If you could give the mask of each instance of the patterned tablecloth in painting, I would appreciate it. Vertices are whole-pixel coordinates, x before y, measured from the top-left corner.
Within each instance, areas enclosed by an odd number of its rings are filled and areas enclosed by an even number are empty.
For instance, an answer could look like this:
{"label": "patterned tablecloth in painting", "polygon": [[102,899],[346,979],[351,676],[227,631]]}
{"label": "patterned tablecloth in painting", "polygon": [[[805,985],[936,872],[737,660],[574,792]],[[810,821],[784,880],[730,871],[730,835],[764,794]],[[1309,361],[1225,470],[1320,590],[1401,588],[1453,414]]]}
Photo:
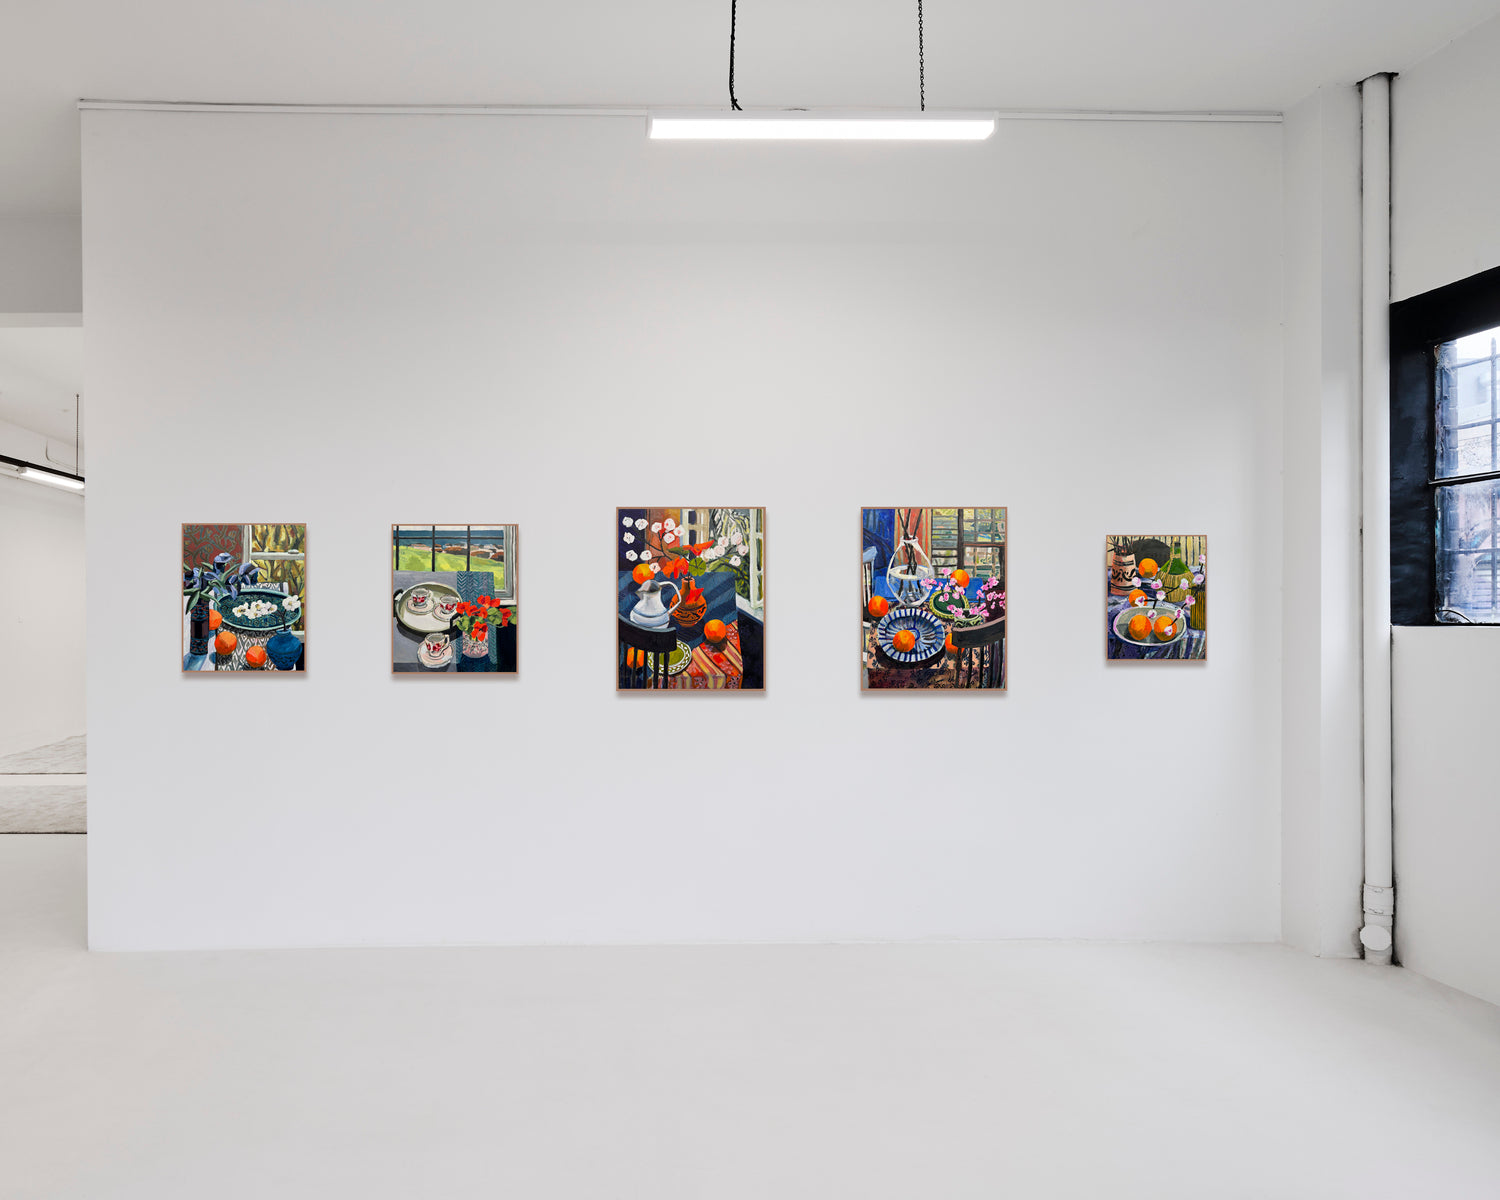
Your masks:
{"label": "patterned tablecloth in painting", "polygon": [[1113,634],[1113,620],[1129,602],[1123,597],[1110,596],[1107,605],[1105,632],[1108,658],[1122,660],[1137,659],[1194,659],[1201,660],[1206,657],[1206,630],[1196,630],[1189,627],[1182,638],[1166,646],[1144,646],[1125,642]]}
{"label": "patterned tablecloth in painting", "polygon": [[[730,572],[711,572],[697,578],[696,583],[704,592],[708,607],[704,617],[694,626],[683,630],[672,623],[669,629],[691,648],[692,657],[685,671],[667,678],[667,687],[677,689],[740,689],[743,678],[743,669],[734,578]],[[619,572],[618,611],[625,618],[637,603],[637,587],[629,572]],[[702,627],[715,618],[725,623],[729,634],[717,648],[706,641]]]}

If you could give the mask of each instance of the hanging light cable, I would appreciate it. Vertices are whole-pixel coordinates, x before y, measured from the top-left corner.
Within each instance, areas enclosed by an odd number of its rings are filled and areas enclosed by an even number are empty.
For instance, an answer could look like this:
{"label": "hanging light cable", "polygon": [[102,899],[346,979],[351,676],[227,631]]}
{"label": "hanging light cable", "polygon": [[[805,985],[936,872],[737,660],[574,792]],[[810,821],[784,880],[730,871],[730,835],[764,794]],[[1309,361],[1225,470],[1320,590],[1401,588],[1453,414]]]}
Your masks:
{"label": "hanging light cable", "polygon": [[731,0],[731,24],[729,54],[729,93],[732,111],[740,111],[741,107],[735,95],[735,62],[737,18],[737,0]]}
{"label": "hanging light cable", "polygon": [[969,141],[984,140],[993,134],[997,118],[993,112],[938,112],[928,115],[925,103],[925,26],[922,0],[917,0],[919,107],[915,112],[786,110],[739,115],[744,113],[736,95],[737,0],[732,0],[728,74],[730,112],[652,112],[648,117],[648,137],[654,140],[886,140]]}

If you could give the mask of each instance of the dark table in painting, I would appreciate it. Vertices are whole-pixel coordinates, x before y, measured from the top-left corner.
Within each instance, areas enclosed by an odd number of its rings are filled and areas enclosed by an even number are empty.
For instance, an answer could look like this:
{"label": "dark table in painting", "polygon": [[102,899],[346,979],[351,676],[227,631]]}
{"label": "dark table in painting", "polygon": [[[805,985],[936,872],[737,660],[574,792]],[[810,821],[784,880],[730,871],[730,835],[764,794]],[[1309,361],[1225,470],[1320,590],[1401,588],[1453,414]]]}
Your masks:
{"label": "dark table in painting", "polygon": [[[245,669],[242,660],[233,666],[229,657],[221,658],[215,653],[213,642],[215,635],[210,633],[208,653],[196,654],[185,651],[183,657],[183,670],[187,672],[209,672]],[[190,643],[191,620],[184,597],[183,602],[183,644],[186,648]],[[273,588],[262,587],[252,590],[250,594],[278,599],[285,593],[276,592]],[[293,668],[296,672],[305,670],[305,651]],[[260,670],[273,673],[279,669],[269,659]],[[212,605],[215,610],[219,607]]]}
{"label": "dark table in painting", "polygon": [[[452,657],[444,667],[429,667],[419,661],[418,650],[423,637],[404,627],[392,611],[393,638],[392,663],[394,671],[432,674],[514,672],[517,668],[517,628],[513,625],[503,628],[492,624],[489,635],[489,656],[484,658],[470,658],[463,655],[461,648],[461,631],[455,628],[450,633],[453,643]],[[444,581],[457,575],[456,587],[462,600],[475,603],[480,595],[493,595],[495,584],[494,574],[488,571],[428,572],[394,571],[393,576],[393,596],[418,583]]]}
{"label": "dark table in painting", "polygon": [[[707,609],[703,618],[691,627],[683,628],[670,621],[666,630],[690,648],[691,657],[684,671],[667,677],[665,686],[674,689],[738,689],[746,685],[747,673],[740,626],[741,614],[737,604],[733,573],[728,572],[708,572],[692,581],[704,591]],[[638,587],[630,572],[618,572],[618,612],[621,620],[626,620],[638,601]],[[721,645],[715,646],[706,641],[703,631],[705,624],[716,619],[725,623],[728,633]],[[620,668],[624,668],[625,646],[618,649]],[[671,602],[671,589],[665,589],[667,602]]]}
{"label": "dark table in painting", "polygon": [[[978,666],[980,650],[960,648],[959,652],[945,652],[935,665],[914,667],[897,664],[887,658],[878,645],[876,633],[877,623],[866,611],[863,624],[863,662],[866,687],[870,689],[949,689],[962,690],[987,686],[1003,688],[1006,682],[1005,639],[1003,617],[999,630],[999,639],[987,652],[1001,657],[993,671],[982,671]],[[875,572],[872,581],[871,593],[889,600],[894,611],[898,606],[882,572]],[[964,591],[970,601],[975,600],[985,579],[975,576]],[[946,636],[953,633],[955,623],[940,613],[935,613],[942,625]],[[919,606],[930,612],[934,611],[925,605]]]}

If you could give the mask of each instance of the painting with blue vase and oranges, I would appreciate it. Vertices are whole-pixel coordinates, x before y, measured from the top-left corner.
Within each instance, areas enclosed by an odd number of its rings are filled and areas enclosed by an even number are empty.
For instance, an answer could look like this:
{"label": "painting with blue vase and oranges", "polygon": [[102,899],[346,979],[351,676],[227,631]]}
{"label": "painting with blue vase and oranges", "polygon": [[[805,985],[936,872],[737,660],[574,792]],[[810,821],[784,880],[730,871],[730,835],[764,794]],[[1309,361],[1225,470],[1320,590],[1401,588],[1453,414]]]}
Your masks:
{"label": "painting with blue vase and oranges", "polygon": [[207,523],[182,525],[181,546],[182,574],[181,610],[183,645],[182,670],[186,673],[232,672],[269,673],[300,672],[306,670],[307,527],[299,523]]}

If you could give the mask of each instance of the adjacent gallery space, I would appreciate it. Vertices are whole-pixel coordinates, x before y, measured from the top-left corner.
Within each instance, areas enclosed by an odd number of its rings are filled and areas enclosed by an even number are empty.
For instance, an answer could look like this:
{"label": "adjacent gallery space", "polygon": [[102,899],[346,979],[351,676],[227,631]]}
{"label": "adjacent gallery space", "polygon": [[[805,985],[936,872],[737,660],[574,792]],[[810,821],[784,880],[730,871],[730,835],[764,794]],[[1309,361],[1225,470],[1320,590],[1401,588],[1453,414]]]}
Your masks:
{"label": "adjacent gallery space", "polygon": [[0,95],[0,1198],[775,1196],[1492,1197],[1500,1174],[1500,809],[1487,754],[1500,656],[1500,179],[1500,0],[1222,5],[814,0],[266,5],[0,1],[0,43],[18,48]]}

